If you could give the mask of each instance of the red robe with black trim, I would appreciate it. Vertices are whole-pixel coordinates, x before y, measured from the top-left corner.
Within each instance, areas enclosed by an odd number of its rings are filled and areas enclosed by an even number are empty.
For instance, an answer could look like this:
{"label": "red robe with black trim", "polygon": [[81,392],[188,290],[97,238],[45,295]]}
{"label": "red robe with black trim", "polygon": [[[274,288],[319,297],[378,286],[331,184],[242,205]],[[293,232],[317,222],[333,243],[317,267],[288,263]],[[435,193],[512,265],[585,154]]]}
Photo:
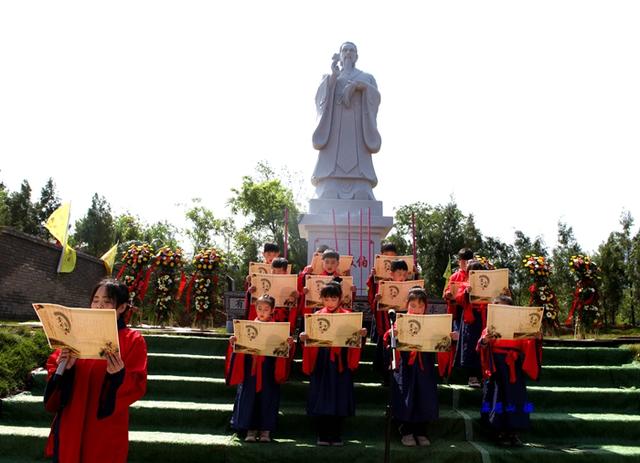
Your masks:
{"label": "red robe with black trim", "polygon": [[[453,343],[452,343],[449,351],[443,352],[437,352],[438,372],[441,377],[444,377],[449,375],[451,371],[451,367],[455,353],[455,349]],[[384,333],[383,340],[385,348],[390,348],[390,335],[391,328]],[[420,353],[418,351],[411,351],[409,357],[411,366]],[[398,365],[400,361],[400,351],[396,350],[395,352],[396,358],[396,365]],[[394,329],[396,326],[394,323]]]}
{"label": "red robe with black trim", "polygon": [[[260,392],[262,383],[262,366],[265,356],[253,355],[233,352],[233,347],[230,342],[226,353],[225,366],[225,375],[226,385],[233,386],[243,383],[245,372],[245,361],[252,361],[252,376],[257,376],[256,381],[256,392]],[[295,352],[295,344],[290,348],[289,357],[280,357],[276,358],[274,376],[276,384],[282,384],[286,382],[289,376],[292,362]]]}
{"label": "red robe with black trim", "polygon": [[[323,347],[323,349],[330,349],[332,356],[332,361],[336,361],[341,362],[341,357],[340,355],[341,349],[348,349],[347,358],[348,365],[345,366],[354,372],[358,367],[361,355],[361,348],[332,347],[328,348]],[[303,364],[302,368],[304,373],[308,375],[312,374],[315,368],[319,347],[309,347],[303,346]],[[353,311],[345,309],[338,308],[333,311],[331,311],[325,307],[315,312],[317,314],[346,313],[350,313]],[[346,367],[340,363],[338,370],[341,372]]]}
{"label": "red robe with black trim", "polygon": [[[120,354],[125,366],[123,383],[117,388],[115,408],[109,416],[98,419],[98,410],[103,399],[101,395],[105,381],[107,360],[78,359],[72,367],[75,371],[69,402],[60,411],[61,391],[56,389],[45,403],[45,409],[56,414],[45,452],[48,457],[53,457],[56,436],[54,430],[58,429],[58,462],[63,463],[123,463],[127,462],[128,444],[129,406],[146,394],[147,368],[147,348],[143,337],[136,331],[123,327],[119,332]],[[50,378],[55,373],[60,350],[56,350],[48,359],[46,366]]]}

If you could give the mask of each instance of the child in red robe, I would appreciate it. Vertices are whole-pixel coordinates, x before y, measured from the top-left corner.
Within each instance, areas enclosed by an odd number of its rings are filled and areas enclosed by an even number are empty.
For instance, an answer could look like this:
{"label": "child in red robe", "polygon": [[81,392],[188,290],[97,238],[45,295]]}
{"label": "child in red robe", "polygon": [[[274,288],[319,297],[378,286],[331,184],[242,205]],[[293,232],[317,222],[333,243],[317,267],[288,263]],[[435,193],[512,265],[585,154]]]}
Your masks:
{"label": "child in red robe", "polygon": [[[307,407],[307,414],[315,418],[317,427],[317,446],[342,446],[342,426],[344,418],[355,414],[355,407],[353,381],[352,373],[357,369],[360,359],[361,347],[354,348],[340,347],[305,347],[303,349],[303,372],[310,376],[310,386]],[[339,308],[342,297],[342,288],[338,277],[323,287],[321,293],[324,307],[315,314],[350,313],[350,310]],[[306,342],[307,334],[303,331],[300,336],[301,342]],[[366,328],[362,328],[360,332],[361,336],[365,338],[367,332]]]}
{"label": "child in red robe", "polygon": [[[399,426],[399,430],[402,436],[401,443],[405,446],[427,446],[431,444],[426,432],[427,423],[436,420],[439,415],[439,406],[437,392],[438,375],[435,365],[435,354],[431,352],[409,351],[396,351],[396,359],[397,369],[392,372],[393,378],[391,385],[392,397],[392,409],[393,417]],[[426,291],[422,288],[418,287],[410,290],[407,305],[407,314],[426,314],[428,301]],[[448,361],[449,352],[438,353],[438,364]],[[391,328],[384,335],[385,346],[389,348]],[[398,335],[394,324],[394,336]]]}
{"label": "child in red robe", "polygon": [[[376,275],[375,268],[372,269],[367,281],[369,307],[372,315],[372,327],[371,340],[376,343],[376,349],[373,364],[374,371],[380,373],[383,385],[387,383],[387,372],[384,366],[384,352],[382,339],[388,327],[388,314],[384,311],[378,311],[376,296],[378,292],[378,283],[376,280]],[[394,257],[398,255],[396,245],[388,242],[381,245],[381,256]]]}
{"label": "child in red robe", "polygon": [[[237,392],[231,420],[232,427],[241,433],[246,433],[245,442],[271,442],[271,435],[276,429],[280,398],[280,385],[286,381],[290,368],[289,364],[292,358],[293,337],[287,339],[290,348],[288,357],[276,357],[233,353],[232,348],[237,340],[236,336],[231,336],[225,367],[226,380],[228,385],[237,385]],[[257,322],[273,322],[273,316],[275,301],[270,295],[263,295],[256,302]]]}
{"label": "child in red robe", "polygon": [[[468,385],[475,388],[481,388],[480,375],[480,360],[475,348],[486,323],[486,304],[479,304],[471,303],[469,299],[469,266],[476,270],[485,270],[481,263],[473,260],[473,252],[469,249],[464,248],[459,251],[458,256],[459,269],[452,275],[446,288],[444,294],[448,307],[448,312],[453,315],[454,330],[458,333],[456,341],[456,354],[454,360],[455,366],[463,368],[468,374]],[[455,291],[451,290],[455,287]]]}
{"label": "child in red robe", "polygon": [[117,310],[120,352],[106,353],[106,360],[78,359],[67,349],[57,350],[51,354],[46,365],[49,376],[44,395],[45,409],[55,414],[45,453],[55,461],[62,463],[77,463],[126,462],[128,451],[129,406],[144,396],[146,390],[147,368],[147,350],[145,341],[139,333],[126,327],[124,318],[128,309],[129,294],[126,284],[112,279],[104,279],[94,289],[91,296],[91,309]]}
{"label": "child in red robe", "polygon": [[[295,331],[297,315],[298,295],[297,291],[294,291],[285,301],[285,306],[281,307],[275,307],[273,317],[274,321],[279,322],[290,322],[290,332],[292,335]],[[289,264],[287,259],[278,257],[273,260],[271,264],[272,272],[274,274],[288,274],[288,270]]]}
{"label": "child in red robe", "polygon": [[[381,297],[379,293],[374,298],[376,330],[384,330],[381,336],[377,339],[376,350],[373,363],[374,368],[381,376],[383,385],[388,383],[390,362],[390,357],[384,347],[384,339],[385,334],[390,328],[390,323],[388,311],[384,310],[378,310],[377,306]],[[409,274],[409,270],[406,261],[398,259],[391,261],[390,265],[391,277],[391,281],[402,282],[407,280]]]}
{"label": "child in red robe", "polygon": [[[246,293],[245,298],[245,312],[244,319],[251,320],[255,319],[256,315],[255,310],[255,306],[252,302],[251,285],[251,274],[246,276],[244,289]],[[280,249],[277,243],[264,243],[262,255],[265,263],[271,265],[274,259],[278,258],[280,254]]]}
{"label": "child in red robe", "polygon": [[[325,249],[322,254],[322,271],[319,275],[328,276],[339,276],[338,271],[340,256],[338,252],[330,249]],[[299,309],[299,313],[303,314],[313,313],[313,308],[305,306],[306,299],[305,297],[308,291],[306,287],[306,277],[309,275],[313,275],[313,267],[310,265],[305,267],[298,277]]]}
{"label": "child in red robe", "polygon": [[[538,377],[541,363],[542,343],[542,336],[540,332],[535,339],[506,340],[494,338],[485,327],[477,346],[481,357],[484,381],[483,388],[481,414],[481,421],[485,428],[489,429],[500,445],[522,446],[518,432],[527,430],[530,426],[529,415],[533,410],[533,404],[527,399],[526,376],[535,381]],[[511,298],[503,295],[496,298],[493,304],[513,305]]]}

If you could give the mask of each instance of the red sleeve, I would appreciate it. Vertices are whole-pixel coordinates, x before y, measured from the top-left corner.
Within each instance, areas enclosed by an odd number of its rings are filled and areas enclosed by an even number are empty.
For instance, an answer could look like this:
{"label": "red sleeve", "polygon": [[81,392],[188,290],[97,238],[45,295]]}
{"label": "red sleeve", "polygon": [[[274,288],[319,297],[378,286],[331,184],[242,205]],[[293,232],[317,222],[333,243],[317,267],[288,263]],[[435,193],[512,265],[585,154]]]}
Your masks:
{"label": "red sleeve", "polygon": [[529,339],[521,341],[521,350],[524,356],[522,367],[524,373],[525,373],[533,380],[537,380],[539,375],[540,367],[538,352],[538,344],[542,345],[538,340],[532,339]]}
{"label": "red sleeve", "polygon": [[298,301],[298,313],[303,314],[310,313],[305,306],[306,300],[304,289],[306,281],[306,275],[308,275],[311,270],[311,266],[307,266],[300,272],[298,276],[297,287],[299,296]]}
{"label": "red sleeve", "polygon": [[[55,413],[59,410],[61,401],[61,387],[54,387],[50,394],[47,398],[45,393],[45,408],[48,412]],[[57,360],[59,356],[61,351],[57,348],[48,358],[46,364],[46,368],[48,376],[48,381],[52,381],[51,380],[57,368]]]}
{"label": "red sleeve", "polygon": [[294,306],[292,306],[289,310],[288,316],[288,320],[290,324],[290,334],[294,335],[293,334],[295,331],[297,319],[298,312],[298,308]]}
{"label": "red sleeve", "polygon": [[377,285],[375,282],[375,278],[373,274],[370,274],[367,281],[368,295],[368,300],[370,307],[371,313],[375,315],[375,296],[377,292]]}
{"label": "red sleeve", "polygon": [[144,338],[136,332],[132,341],[132,346],[123,360],[125,367],[125,375],[124,380],[117,393],[116,406],[115,413],[125,409],[145,395],[147,382],[147,347]]}
{"label": "red sleeve", "polygon": [[390,330],[386,330],[383,336],[383,343],[385,348],[388,348],[390,344]]}
{"label": "red sleeve", "polygon": [[289,371],[288,362],[289,359],[284,357],[278,357],[275,361],[275,370],[274,374],[275,380],[277,384],[281,384],[285,383],[288,378]]}
{"label": "red sleeve", "polygon": [[281,384],[285,383],[289,376],[291,371],[291,367],[295,354],[296,349],[296,345],[294,342],[290,349],[288,357],[280,357],[276,359],[275,366],[275,377],[276,383]]}
{"label": "red sleeve", "polygon": [[303,290],[305,286],[306,281],[306,277],[312,270],[311,266],[306,266],[298,275],[297,286],[298,292],[304,294]]}
{"label": "red sleeve", "polygon": [[302,367],[304,374],[311,375],[314,371],[318,353],[318,347],[309,347],[303,346],[303,362]]}
{"label": "red sleeve", "polygon": [[469,294],[465,291],[465,287],[461,286],[459,289],[455,299],[456,304],[462,306],[463,310],[463,321],[468,324],[474,323],[475,319],[473,312],[472,304],[469,299]]}
{"label": "red sleeve", "polygon": [[455,351],[453,343],[449,351],[445,352],[437,352],[438,370],[441,377],[448,377],[451,373],[455,356]]}
{"label": "red sleeve", "polygon": [[225,376],[226,384],[230,386],[241,384],[244,380],[244,368],[245,354],[239,353],[234,353],[230,342],[226,353],[225,371]]}
{"label": "red sleeve", "polygon": [[348,348],[348,356],[347,358],[348,362],[348,366],[350,370],[354,371],[358,368],[360,359],[361,357],[361,348]]}

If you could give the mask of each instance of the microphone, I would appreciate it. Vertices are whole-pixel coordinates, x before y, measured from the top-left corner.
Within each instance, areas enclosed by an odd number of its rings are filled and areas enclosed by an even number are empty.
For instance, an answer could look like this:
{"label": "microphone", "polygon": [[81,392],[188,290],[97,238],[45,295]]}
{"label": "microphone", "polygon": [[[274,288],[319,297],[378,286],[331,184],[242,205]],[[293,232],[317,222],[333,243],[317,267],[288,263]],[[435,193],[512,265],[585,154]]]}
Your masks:
{"label": "microphone", "polygon": [[396,336],[394,335],[393,326],[396,321],[396,311],[393,309],[389,309],[388,312],[391,328],[390,333],[390,337],[391,359],[391,369],[395,371],[397,367],[396,362]]}
{"label": "microphone", "polygon": [[56,370],[55,375],[62,376],[65,371],[68,359],[64,359],[66,360],[61,361],[58,366]]}
{"label": "microphone", "polygon": [[393,309],[389,309],[388,312],[389,319],[391,323],[392,324],[396,322],[396,311]]}

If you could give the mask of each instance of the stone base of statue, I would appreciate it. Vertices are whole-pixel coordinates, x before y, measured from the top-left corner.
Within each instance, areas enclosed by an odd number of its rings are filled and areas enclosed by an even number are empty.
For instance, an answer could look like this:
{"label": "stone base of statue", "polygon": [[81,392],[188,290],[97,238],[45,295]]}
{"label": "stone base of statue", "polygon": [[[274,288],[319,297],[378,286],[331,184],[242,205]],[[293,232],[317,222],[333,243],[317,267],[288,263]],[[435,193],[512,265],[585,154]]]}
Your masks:
{"label": "stone base of statue", "polygon": [[351,273],[354,278],[354,283],[358,290],[358,296],[365,295],[367,291],[366,284],[375,255],[380,252],[380,244],[393,226],[393,218],[383,216],[382,201],[364,200],[324,199],[311,199],[309,205],[309,213],[303,215],[299,223],[300,235],[308,241],[308,251],[309,261],[318,247],[324,244],[344,255],[350,254],[355,257]]}

